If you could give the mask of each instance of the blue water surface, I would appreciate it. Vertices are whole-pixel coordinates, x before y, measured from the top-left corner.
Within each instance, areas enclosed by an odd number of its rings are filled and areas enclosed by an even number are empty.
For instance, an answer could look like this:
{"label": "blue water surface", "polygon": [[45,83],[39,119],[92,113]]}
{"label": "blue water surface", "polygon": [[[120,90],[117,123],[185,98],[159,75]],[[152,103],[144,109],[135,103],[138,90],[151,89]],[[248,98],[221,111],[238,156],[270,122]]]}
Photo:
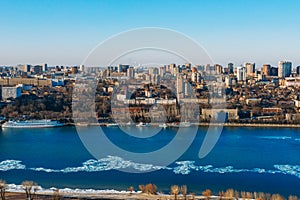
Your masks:
{"label": "blue water surface", "polygon": [[[43,187],[53,187],[85,188],[106,189],[110,188],[119,189],[125,189],[132,185],[137,189],[139,184],[145,184],[151,182],[156,184],[160,191],[167,192],[172,184],[187,185],[190,191],[198,193],[208,188],[215,192],[229,188],[245,191],[260,191],[274,193],[279,193],[286,196],[293,194],[300,195],[300,134],[298,129],[292,128],[274,128],[224,127],[221,136],[213,150],[203,159],[198,159],[198,153],[206,133],[206,128],[199,127],[196,137],[189,149],[176,161],[184,161],[186,165],[178,163],[172,163],[168,168],[146,173],[128,173],[119,171],[111,166],[123,159],[122,155],[117,158],[108,156],[105,161],[98,162],[96,167],[104,167],[96,170],[94,164],[90,164],[87,168],[82,169],[83,163],[95,158],[88,152],[82,143],[74,127],[61,127],[57,128],[33,129],[7,129],[0,131],[0,179],[4,179],[9,183],[19,184],[24,180],[33,180]],[[153,151],[162,148],[174,139],[178,129],[174,128],[163,129],[157,134],[149,138],[141,138],[126,134],[116,127],[102,127],[107,137],[116,145],[128,151],[140,153]],[[146,131],[153,131],[154,127],[148,127],[136,128],[128,128],[128,132],[133,131],[137,134],[142,134]],[[185,140],[191,138],[187,127]],[[201,170],[200,166],[210,166],[207,170]],[[49,171],[40,169],[48,169]]]}

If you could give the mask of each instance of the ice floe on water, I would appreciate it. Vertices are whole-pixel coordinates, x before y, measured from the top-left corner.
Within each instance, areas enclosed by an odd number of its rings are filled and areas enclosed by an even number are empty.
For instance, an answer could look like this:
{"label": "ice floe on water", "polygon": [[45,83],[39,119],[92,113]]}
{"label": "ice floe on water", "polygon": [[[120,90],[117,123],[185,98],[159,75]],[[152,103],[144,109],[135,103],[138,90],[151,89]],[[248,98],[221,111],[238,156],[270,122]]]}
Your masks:
{"label": "ice floe on water", "polygon": [[55,169],[39,167],[33,167],[29,168],[22,164],[22,161],[16,160],[6,160],[0,162],[0,171],[19,170],[29,170],[41,172],[52,173],[65,173],[88,172],[97,172],[130,168],[140,172],[144,172],[152,170],[167,170],[171,171],[176,174],[187,175],[193,172],[199,171],[205,173],[217,173],[221,174],[230,173],[243,173],[247,172],[265,174],[282,174],[295,176],[300,178],[300,165],[274,165],[273,169],[254,168],[252,169],[240,169],[233,166],[215,167],[212,165],[196,165],[194,161],[178,161],[168,167],[158,166],[150,164],[146,164],[138,163],[115,156],[108,156],[99,160],[91,159],[83,162],[81,166],[76,166],[68,167],[61,169]]}
{"label": "ice floe on water", "polygon": [[250,169],[236,169],[232,166],[220,167],[213,167],[212,165],[198,166],[194,164],[196,162],[192,161],[180,161],[182,162],[177,162],[175,163],[179,166],[174,167],[173,172],[176,174],[180,174],[184,175],[189,174],[192,170],[197,171],[201,171],[207,173],[218,173],[222,174],[227,173],[233,173],[246,172],[250,172],[265,173],[266,171],[267,170],[258,168]]}
{"label": "ice floe on water", "polygon": [[144,164],[136,163],[131,161],[125,160],[122,158],[114,156],[109,156],[106,158],[104,158],[97,160],[92,159],[85,162],[84,162],[82,166],[78,167],[70,167],[60,170],[60,171],[65,173],[83,171],[93,172],[102,171],[115,170],[122,169],[131,168],[138,171],[145,171],[163,169],[166,167],[159,166],[155,166],[151,164]]}
{"label": "ice floe on water", "polygon": [[26,167],[25,165],[21,164],[21,161],[15,160],[6,160],[1,162],[0,163],[0,171],[6,171],[16,169],[25,169]]}
{"label": "ice floe on water", "polygon": [[300,165],[274,165],[274,167],[279,170],[280,170],[281,173],[286,174],[292,175],[297,177],[300,178]]}
{"label": "ice floe on water", "polygon": [[279,140],[283,140],[292,139],[292,137],[288,136],[259,136],[259,138],[264,139]]}
{"label": "ice floe on water", "polygon": [[258,136],[257,138],[261,139],[270,140],[284,140],[295,141],[299,142],[300,140],[300,138],[296,138],[289,136]]}
{"label": "ice floe on water", "polygon": [[131,168],[135,170],[143,172],[152,170],[169,169],[166,167],[161,166],[157,166],[150,164],[143,164],[132,162],[116,156],[108,156],[108,157],[97,160],[93,159],[88,160],[82,163],[82,166],[73,167],[69,167],[62,169],[54,169],[40,168],[42,167],[36,168],[30,168],[28,169],[36,171],[53,172],[61,172],[65,173],[78,172],[94,172],[105,171],[122,169]]}
{"label": "ice floe on water", "polygon": [[182,175],[188,174],[192,171],[190,170],[194,170],[198,171],[198,166],[196,166],[194,161],[180,161],[175,163],[179,166],[177,166],[173,168],[173,172],[176,174],[184,174]]}

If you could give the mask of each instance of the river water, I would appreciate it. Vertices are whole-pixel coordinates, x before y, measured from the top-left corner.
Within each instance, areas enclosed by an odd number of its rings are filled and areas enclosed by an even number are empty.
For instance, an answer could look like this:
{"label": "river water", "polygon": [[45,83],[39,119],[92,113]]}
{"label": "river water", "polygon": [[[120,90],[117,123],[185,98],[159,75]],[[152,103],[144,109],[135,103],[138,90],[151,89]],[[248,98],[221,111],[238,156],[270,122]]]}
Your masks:
{"label": "river water", "polygon": [[[298,129],[290,128],[272,128],[224,127],[221,136],[212,151],[205,157],[201,159],[197,156],[206,133],[206,128],[199,127],[191,145],[177,160],[165,167],[155,165],[151,160],[147,160],[143,163],[127,159],[125,155],[116,155],[106,149],[107,155],[95,158],[85,147],[75,127],[59,127],[57,128],[31,129],[5,129],[0,132],[0,179],[4,179],[9,183],[19,184],[24,180],[33,180],[43,187],[110,189],[122,190],[132,185],[137,189],[139,184],[153,183],[158,186],[158,190],[168,193],[171,185],[175,184],[188,186],[189,191],[199,193],[207,188],[215,192],[232,188],[242,191],[259,191],[273,193],[279,193],[286,196],[293,194],[300,196],[300,134]],[[126,134],[117,127],[102,127],[104,134],[117,146],[127,151],[139,153],[151,152],[162,148],[173,140],[178,132],[177,128],[158,129],[153,127],[127,127],[127,131],[135,134],[134,136]],[[188,132],[193,128],[185,128],[185,136],[182,140],[187,140],[194,136]],[[95,127],[86,127],[87,133],[94,131]],[[140,173],[133,173],[123,172],[126,168]],[[157,131],[157,135],[151,135],[152,131]],[[151,168],[152,172],[142,173]],[[178,150],[174,146],[174,151]]]}

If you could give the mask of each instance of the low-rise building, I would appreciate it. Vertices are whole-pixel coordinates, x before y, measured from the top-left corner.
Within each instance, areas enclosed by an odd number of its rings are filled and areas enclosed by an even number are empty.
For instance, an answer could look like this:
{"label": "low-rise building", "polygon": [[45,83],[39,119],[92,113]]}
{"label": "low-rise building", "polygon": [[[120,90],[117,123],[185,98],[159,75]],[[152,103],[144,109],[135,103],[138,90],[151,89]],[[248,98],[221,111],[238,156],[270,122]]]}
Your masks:
{"label": "low-rise building", "polygon": [[282,85],[287,87],[291,86],[298,87],[300,86],[300,77],[288,77],[287,79],[286,77],[282,83]]}
{"label": "low-rise building", "polygon": [[263,108],[262,110],[262,114],[271,114],[282,113],[282,108],[274,107],[270,107],[272,108]]}
{"label": "low-rise building", "polygon": [[250,98],[246,99],[246,104],[249,105],[255,105],[260,103],[261,102],[261,98]]}
{"label": "low-rise building", "polygon": [[221,114],[225,114],[225,119],[223,120],[227,121],[234,120],[238,120],[239,118],[238,111],[237,107],[236,109],[202,109],[201,112],[201,119],[204,120],[218,120],[218,118]]}
{"label": "low-rise building", "polygon": [[10,87],[2,87],[2,100],[6,100],[10,98],[17,98],[21,96],[22,94],[22,86],[20,85],[16,85],[18,86]]}

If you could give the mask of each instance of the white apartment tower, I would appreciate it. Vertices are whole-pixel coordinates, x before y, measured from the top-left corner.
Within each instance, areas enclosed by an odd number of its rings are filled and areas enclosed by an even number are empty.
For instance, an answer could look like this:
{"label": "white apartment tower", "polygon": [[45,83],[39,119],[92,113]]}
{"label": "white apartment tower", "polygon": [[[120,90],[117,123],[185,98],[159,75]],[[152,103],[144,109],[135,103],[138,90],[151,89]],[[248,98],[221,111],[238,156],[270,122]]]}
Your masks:
{"label": "white apartment tower", "polygon": [[237,80],[240,81],[246,81],[246,68],[243,66],[238,66],[237,69]]}

